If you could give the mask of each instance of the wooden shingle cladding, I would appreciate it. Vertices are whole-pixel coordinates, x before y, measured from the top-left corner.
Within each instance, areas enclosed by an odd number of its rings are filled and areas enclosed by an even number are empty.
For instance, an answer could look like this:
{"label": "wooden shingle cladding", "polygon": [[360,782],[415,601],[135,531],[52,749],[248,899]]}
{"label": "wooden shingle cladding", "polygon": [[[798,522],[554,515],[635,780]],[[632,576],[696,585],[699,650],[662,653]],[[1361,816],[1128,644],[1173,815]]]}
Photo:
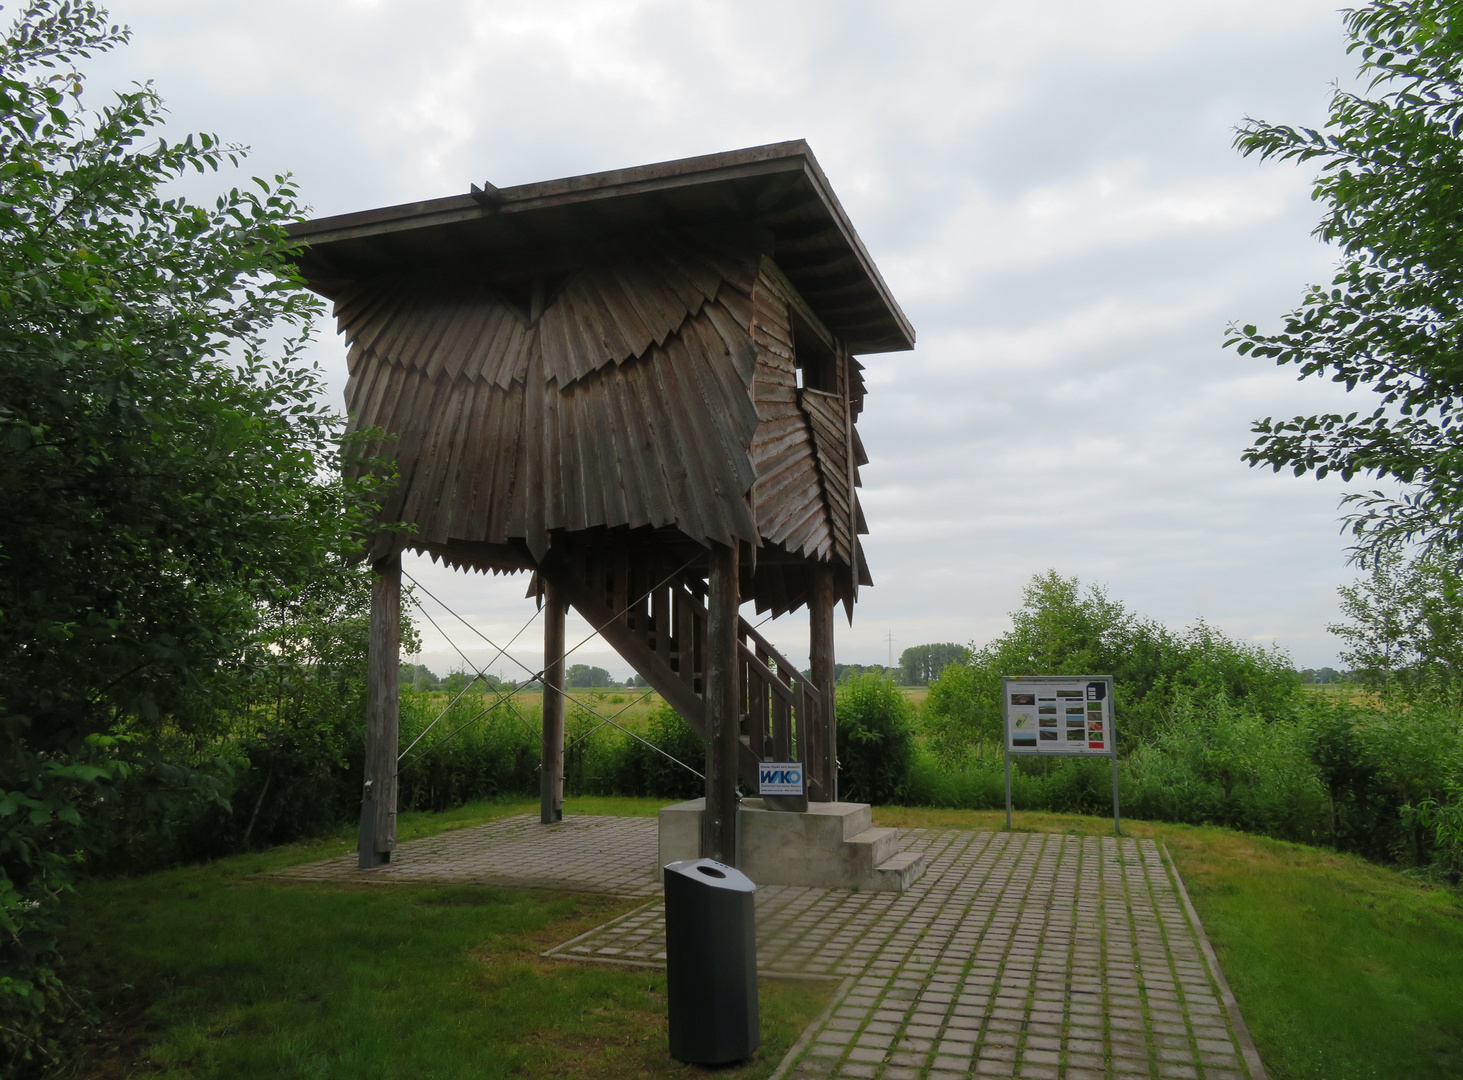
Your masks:
{"label": "wooden shingle cladding", "polygon": [[[859,584],[872,585],[857,535],[868,532],[857,502],[857,451],[863,450],[854,429],[856,413],[851,393],[856,383],[861,406],[863,385],[856,372],[858,366],[841,343],[826,328],[772,259],[764,257],[753,291],[753,338],[758,348],[756,399],[760,422],[751,452],[758,479],[752,493],[762,539],[809,559],[837,564],[842,572],[835,574],[836,595],[851,609]],[[798,384],[798,368],[807,366],[809,358],[798,354],[801,350],[827,357],[827,390]],[[778,612],[803,603],[801,596],[795,602],[768,604]]]}
{"label": "wooden shingle cladding", "polygon": [[836,594],[851,608],[860,583],[870,583],[857,536],[864,528],[856,492],[862,448],[854,427],[864,392],[854,352],[909,349],[914,337],[804,143],[798,142],[345,215],[296,225],[299,266],[313,288],[331,298],[349,349],[348,409],[352,428],[384,434],[369,451],[394,462],[398,479],[383,492],[380,521],[408,523],[409,532],[382,530],[367,555],[376,562],[404,544],[467,569],[532,570],[568,535],[620,530],[678,565],[717,544],[743,543],[742,596],[777,614],[807,603],[814,563],[832,568]]}
{"label": "wooden shingle cladding", "polygon": [[[554,534],[605,528],[649,531],[667,552],[681,539],[697,544],[742,542],[763,550],[743,569],[744,595],[778,614],[807,602],[805,559],[837,565],[838,596],[851,605],[860,566],[851,491],[847,353],[837,343],[839,394],[799,388],[793,326],[816,318],[773,262],[742,236],[700,233],[693,238],[663,233],[614,242],[601,238],[576,257],[577,269],[515,295],[486,277],[459,272],[394,275],[334,285],[336,318],[350,350],[347,402],[352,428],[386,435],[367,452],[393,460],[399,477],[384,496],[379,520],[412,523],[406,545],[464,567],[498,571],[533,567],[551,550]],[[381,532],[371,556],[378,559],[403,542],[397,533]]]}
{"label": "wooden shingle cladding", "polygon": [[[674,527],[694,542],[758,542],[746,495],[756,478],[746,450],[759,423],[750,392],[755,358],[748,334],[751,283],[759,259],[755,251],[688,245],[667,235],[593,247],[534,317],[491,281],[470,275],[429,274],[346,284],[336,301],[337,320],[349,346],[348,412],[354,429],[378,429],[389,437],[370,450],[393,460],[399,476],[381,505],[380,520],[412,523],[411,546],[440,551],[469,544],[485,558],[454,561],[502,569],[542,558],[556,529]],[[484,545],[509,548],[493,554]],[[387,533],[376,544],[394,543]]]}

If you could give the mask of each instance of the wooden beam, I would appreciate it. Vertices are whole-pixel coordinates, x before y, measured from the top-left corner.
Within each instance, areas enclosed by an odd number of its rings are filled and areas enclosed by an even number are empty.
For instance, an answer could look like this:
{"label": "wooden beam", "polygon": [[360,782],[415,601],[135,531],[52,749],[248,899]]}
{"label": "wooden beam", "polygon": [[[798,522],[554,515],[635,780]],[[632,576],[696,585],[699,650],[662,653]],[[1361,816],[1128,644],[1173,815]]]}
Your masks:
{"label": "wooden beam", "polygon": [[582,583],[563,564],[550,561],[540,567],[540,573],[546,582],[552,582],[564,598],[605,640],[623,658],[702,736],[706,734],[705,707],[700,697],[644,642],[629,630],[621,620],[611,618],[615,613],[608,609],[595,591]]}
{"label": "wooden beam", "polygon": [[565,703],[563,690],[565,685],[565,667],[564,663],[566,602],[560,590],[552,580],[546,580],[544,610],[544,681],[542,701],[542,749],[540,783],[541,805],[541,823],[550,824],[562,820],[564,761]]}
{"label": "wooden beam", "polygon": [[810,674],[812,683],[823,691],[816,723],[817,729],[810,740],[815,759],[804,763],[808,773],[817,779],[818,801],[837,801],[836,720],[834,706],[834,617],[835,593],[832,568],[827,563],[813,563],[810,570],[811,586],[809,599],[810,649]]}
{"label": "wooden beam", "polygon": [[847,543],[850,556],[848,568],[851,580],[850,601],[846,607],[850,623],[852,618],[852,602],[857,600],[859,586],[858,553],[858,522],[857,467],[854,456],[853,441],[854,425],[851,392],[852,381],[848,355],[840,352],[838,358],[845,440],[845,460],[847,472],[847,490],[849,515]]}
{"label": "wooden beam", "polygon": [[376,563],[371,596],[368,656],[367,720],[363,809],[358,844],[358,865],[363,869],[387,863],[394,848],[397,802],[397,761],[399,742],[400,614],[401,561],[398,553]]}
{"label": "wooden beam", "polygon": [[[683,640],[681,656],[682,673],[678,673],[643,639],[628,628],[622,619],[611,619],[615,613],[605,605],[599,594],[580,580],[563,563],[550,559],[538,570],[545,583],[552,581],[563,597],[590,625],[598,628],[601,637],[704,739],[708,738],[705,702],[690,684],[689,677],[693,659],[689,642]],[[739,741],[738,774],[749,787],[755,786],[759,758]],[[699,607],[699,602],[683,589],[672,592],[673,603],[688,608]]]}
{"label": "wooden beam", "polygon": [[702,821],[701,855],[732,866],[736,864],[737,772],[741,746],[738,701],[738,552],[736,546],[713,544],[711,553],[705,662],[706,769],[706,801]]}

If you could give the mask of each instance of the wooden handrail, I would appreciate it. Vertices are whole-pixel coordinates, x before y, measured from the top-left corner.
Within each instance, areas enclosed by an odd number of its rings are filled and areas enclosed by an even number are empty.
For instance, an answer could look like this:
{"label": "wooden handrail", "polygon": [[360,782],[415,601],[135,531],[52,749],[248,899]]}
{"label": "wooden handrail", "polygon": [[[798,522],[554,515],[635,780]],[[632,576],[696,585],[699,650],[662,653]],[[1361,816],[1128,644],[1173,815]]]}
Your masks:
{"label": "wooden handrail", "polygon": [[739,634],[744,638],[751,638],[777,665],[777,675],[782,677],[786,684],[795,688],[802,687],[817,701],[822,701],[822,694],[813,682],[786,659],[777,649],[742,617],[739,621]]}
{"label": "wooden handrail", "polygon": [[799,707],[798,699],[801,695],[796,693],[763,663],[745,643],[738,641],[738,651],[740,656],[756,674],[766,681],[789,706],[795,708]]}

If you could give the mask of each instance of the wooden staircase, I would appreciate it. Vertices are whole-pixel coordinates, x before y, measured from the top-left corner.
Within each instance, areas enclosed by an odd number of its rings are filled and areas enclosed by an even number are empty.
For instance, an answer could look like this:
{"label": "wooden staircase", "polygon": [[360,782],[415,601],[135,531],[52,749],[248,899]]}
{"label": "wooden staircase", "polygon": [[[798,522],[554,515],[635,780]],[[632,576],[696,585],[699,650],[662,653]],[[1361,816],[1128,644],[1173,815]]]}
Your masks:
{"label": "wooden staircase", "polygon": [[[557,550],[541,563],[538,572],[703,738],[707,738],[704,648],[707,632],[706,583],[677,569],[674,563],[646,556],[628,548],[595,547],[569,551]],[[835,790],[824,694],[743,618],[738,618],[738,693],[741,747],[737,773],[746,794],[757,795],[757,767],[762,761],[804,761],[809,799],[816,802],[833,801]],[[530,592],[543,587],[537,579]]]}

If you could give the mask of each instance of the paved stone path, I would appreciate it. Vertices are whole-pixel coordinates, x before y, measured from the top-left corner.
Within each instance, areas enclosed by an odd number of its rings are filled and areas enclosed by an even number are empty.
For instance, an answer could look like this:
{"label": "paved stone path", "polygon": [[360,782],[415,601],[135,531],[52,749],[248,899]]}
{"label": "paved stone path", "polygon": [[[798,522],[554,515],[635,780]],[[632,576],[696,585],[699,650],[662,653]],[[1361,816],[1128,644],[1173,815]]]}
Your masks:
{"label": "paved stone path", "polygon": [[368,870],[357,869],[357,854],[289,868],[272,875],[289,879],[375,883],[436,883],[481,884],[523,888],[542,888],[632,896],[657,896],[661,890],[657,818],[576,816],[546,827],[533,815],[520,815],[399,844],[389,864]]}
{"label": "paved stone path", "polygon": [[[903,829],[903,849],[924,851],[930,870],[905,894],[763,886],[757,892],[759,970],[770,976],[839,979],[833,1002],[792,1049],[774,1076],[778,1080],[943,1080],[1020,1077],[1041,1080],[1264,1080],[1264,1071],[1172,865],[1154,841],[1036,834]],[[390,866],[359,872],[353,855],[286,871],[291,879],[479,883],[592,891],[652,898],[643,906],[544,955],[592,962],[663,966],[664,938],[654,819],[576,817],[546,828],[528,815],[400,845]]]}

